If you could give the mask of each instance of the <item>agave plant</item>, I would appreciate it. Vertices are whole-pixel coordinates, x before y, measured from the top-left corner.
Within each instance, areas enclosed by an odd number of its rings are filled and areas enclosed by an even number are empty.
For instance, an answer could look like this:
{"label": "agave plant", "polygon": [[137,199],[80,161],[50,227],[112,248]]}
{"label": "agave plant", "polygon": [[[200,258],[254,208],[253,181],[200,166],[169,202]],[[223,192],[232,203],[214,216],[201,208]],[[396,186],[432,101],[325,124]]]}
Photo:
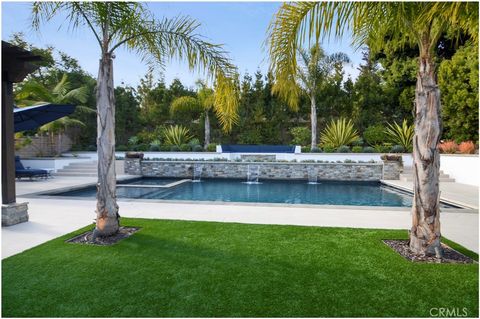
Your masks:
{"label": "agave plant", "polygon": [[179,147],[183,144],[188,144],[189,140],[193,138],[189,131],[186,127],[179,125],[173,125],[175,126],[170,126],[165,128],[162,133],[163,133],[163,137],[166,145],[174,145]]}
{"label": "agave plant", "polygon": [[406,120],[404,119],[401,126],[398,123],[388,124],[385,132],[387,136],[388,140],[397,145],[403,146],[407,151],[412,152],[413,146],[414,126],[408,124]]}
{"label": "agave plant", "polygon": [[335,148],[337,148],[343,145],[348,145],[354,142],[359,139],[358,131],[353,128],[353,123],[351,120],[347,120],[343,118],[336,120],[332,120],[329,125],[325,128],[320,137],[321,143],[325,146],[329,146]]}

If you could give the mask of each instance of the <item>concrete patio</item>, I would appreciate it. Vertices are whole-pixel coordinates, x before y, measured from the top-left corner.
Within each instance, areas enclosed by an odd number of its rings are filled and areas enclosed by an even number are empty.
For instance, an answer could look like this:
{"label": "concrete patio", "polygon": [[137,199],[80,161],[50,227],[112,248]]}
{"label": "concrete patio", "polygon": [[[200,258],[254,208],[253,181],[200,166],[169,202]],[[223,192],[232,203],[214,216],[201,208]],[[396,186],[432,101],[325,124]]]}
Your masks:
{"label": "concrete patio", "polygon": [[[201,202],[145,201],[119,200],[120,215],[126,217],[231,222],[266,224],[283,224],[309,226],[322,226],[395,229],[409,229],[411,221],[409,208],[300,205],[241,203],[243,204]],[[2,228],[2,258],[16,254],[94,222],[95,214],[95,201],[91,199],[61,199],[30,196],[30,193],[96,183],[96,177],[70,177],[58,176],[53,179],[34,181],[25,181],[17,182],[17,202],[29,202],[30,222]],[[442,222],[442,235],[478,253],[479,249],[478,209],[443,209],[441,218]],[[442,195],[448,195],[449,199],[478,206],[478,187],[462,185],[457,189],[454,183],[446,187],[441,185]]]}

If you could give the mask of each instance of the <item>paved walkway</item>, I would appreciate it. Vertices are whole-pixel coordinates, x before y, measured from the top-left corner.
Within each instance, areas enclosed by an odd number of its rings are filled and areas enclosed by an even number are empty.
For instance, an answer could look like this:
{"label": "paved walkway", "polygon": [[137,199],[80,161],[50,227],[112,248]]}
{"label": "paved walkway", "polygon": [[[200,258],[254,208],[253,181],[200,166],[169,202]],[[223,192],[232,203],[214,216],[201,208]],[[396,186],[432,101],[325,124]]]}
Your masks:
{"label": "paved walkway", "polygon": [[[130,201],[119,201],[121,216],[128,217],[207,221],[314,226],[325,226],[394,229],[409,229],[411,221],[409,208],[363,208],[343,206],[306,206],[275,204],[270,205],[258,204],[215,204],[203,202],[188,203],[182,202]],[[13,255],[94,222],[95,201],[91,200],[36,198],[22,197],[22,194],[62,187],[70,187],[75,185],[96,182],[94,177],[59,177],[43,182],[17,182],[18,202],[29,201],[30,222],[2,228],[2,258]],[[479,233],[478,228],[478,211],[453,209],[442,211],[442,232],[444,236],[459,243],[472,250],[478,252]]]}

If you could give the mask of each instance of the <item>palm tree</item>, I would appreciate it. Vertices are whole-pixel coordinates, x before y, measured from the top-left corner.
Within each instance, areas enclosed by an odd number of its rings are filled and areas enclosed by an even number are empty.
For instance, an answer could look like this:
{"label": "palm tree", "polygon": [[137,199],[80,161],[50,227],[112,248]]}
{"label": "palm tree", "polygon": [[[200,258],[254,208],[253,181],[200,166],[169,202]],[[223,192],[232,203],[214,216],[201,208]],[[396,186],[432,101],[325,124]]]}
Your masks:
{"label": "palm tree", "polygon": [[454,2],[300,2],[283,4],[270,24],[267,41],[271,63],[271,70],[283,91],[285,96],[292,100],[296,98],[297,93],[294,87],[294,79],[297,72],[296,55],[297,49],[306,41],[319,42],[320,38],[332,35],[340,37],[348,30],[353,35],[353,42],[357,47],[368,45],[373,52],[381,50],[387,43],[400,48],[404,45],[417,46],[419,51],[417,82],[415,97],[415,132],[413,144],[414,197],[412,211],[412,226],[410,230],[410,248],[415,254],[441,256],[439,206],[439,156],[437,145],[441,137],[440,94],[437,83],[434,59],[440,37],[447,32],[459,35],[460,31],[470,34],[474,41],[478,43],[478,3]]}
{"label": "palm tree", "polygon": [[209,112],[213,109],[218,113],[219,110],[221,110],[215,102],[215,97],[213,89],[209,88],[205,82],[199,80],[196,83],[198,87],[197,96],[196,98],[187,96],[178,97],[172,102],[171,109],[173,113],[177,112],[181,110],[186,111],[195,112],[199,110],[203,112],[204,120],[204,149],[206,150],[210,142],[210,125]]}
{"label": "palm tree", "polygon": [[[84,113],[96,113],[90,108],[79,104],[86,103],[89,95],[88,88],[84,86],[78,88],[72,89],[66,73],[64,73],[60,81],[52,88],[48,88],[43,84],[35,80],[31,80],[24,83],[15,93],[15,97],[16,105],[21,107],[26,106],[38,105],[46,103],[61,104],[68,104],[66,103],[76,104],[76,111]],[[40,127],[40,131],[47,132],[53,140],[55,133],[58,137],[57,150],[57,155],[61,155],[61,136],[67,127],[76,126],[84,127],[85,125],[82,121],[67,116],[46,124]]]}
{"label": "palm tree", "polygon": [[[316,98],[321,90],[322,86],[335,69],[337,65],[350,62],[346,54],[340,52],[329,55],[326,54],[319,45],[314,45],[308,52],[302,48],[298,48],[298,55],[300,60],[297,66],[297,75],[295,79],[295,84],[299,90],[303,92],[307,96],[310,101],[311,107],[311,149],[317,148],[317,113]],[[279,93],[282,97],[282,88],[279,84],[281,82],[275,82],[272,88],[273,91]],[[296,108],[297,106],[297,102],[289,106]]]}
{"label": "palm tree", "polygon": [[197,32],[200,23],[187,17],[155,19],[143,4],[134,2],[35,2],[32,7],[34,28],[38,29],[42,22],[47,22],[62,12],[66,14],[70,27],[75,28],[85,27],[92,32],[100,49],[100,57],[96,91],[97,109],[97,131],[98,177],[96,213],[97,217],[93,238],[112,235],[119,231],[118,205],[116,201],[115,150],[115,106],[113,76],[113,61],[116,49],[123,47],[140,55],[143,60],[151,64],[155,63],[163,68],[167,59],[175,58],[186,60],[190,69],[206,72],[210,80],[214,81],[217,93],[216,98],[220,110],[220,121],[224,129],[228,131],[236,120],[238,100],[232,79],[237,70],[230,62],[222,47],[205,41]]}

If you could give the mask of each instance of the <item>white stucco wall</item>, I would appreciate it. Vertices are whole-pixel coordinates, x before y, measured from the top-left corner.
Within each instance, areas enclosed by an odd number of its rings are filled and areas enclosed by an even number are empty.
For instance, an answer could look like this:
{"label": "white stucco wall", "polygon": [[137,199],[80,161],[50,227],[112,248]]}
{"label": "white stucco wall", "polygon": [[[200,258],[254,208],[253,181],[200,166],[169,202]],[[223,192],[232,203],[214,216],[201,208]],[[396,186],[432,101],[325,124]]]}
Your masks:
{"label": "white stucco wall", "polygon": [[450,177],[454,178],[456,182],[464,184],[473,185],[478,187],[479,185],[480,172],[479,171],[479,155],[458,155],[442,154],[440,160],[440,169],[446,174],[450,175]]}

